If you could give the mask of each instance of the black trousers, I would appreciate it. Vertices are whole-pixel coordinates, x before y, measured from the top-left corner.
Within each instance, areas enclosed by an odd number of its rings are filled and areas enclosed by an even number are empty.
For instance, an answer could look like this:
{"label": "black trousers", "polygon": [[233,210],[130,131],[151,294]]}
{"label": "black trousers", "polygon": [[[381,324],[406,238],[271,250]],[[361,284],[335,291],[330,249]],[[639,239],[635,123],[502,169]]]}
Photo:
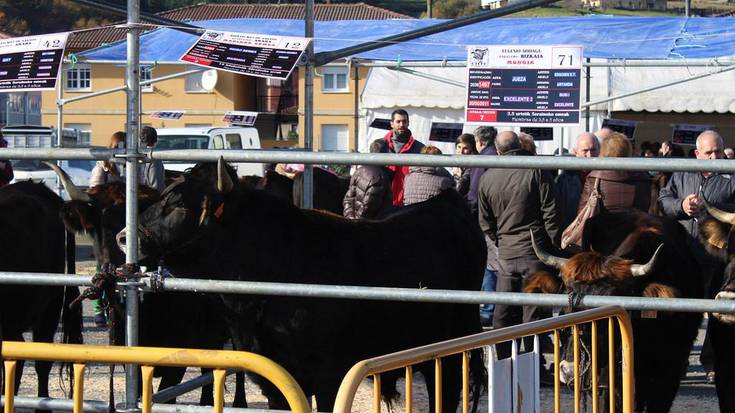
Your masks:
{"label": "black trousers", "polygon": [[[507,260],[499,259],[500,268],[498,269],[496,289],[497,292],[521,292],[525,280],[534,273],[540,271],[548,271],[552,273],[556,271],[541,263],[536,256],[526,256]],[[515,325],[544,318],[551,316],[551,309],[533,306],[513,306],[496,303],[493,318],[493,328],[496,329]],[[499,358],[508,358],[511,354],[511,342],[497,344],[496,349]],[[525,351],[531,350],[534,337],[528,337],[523,340]]]}

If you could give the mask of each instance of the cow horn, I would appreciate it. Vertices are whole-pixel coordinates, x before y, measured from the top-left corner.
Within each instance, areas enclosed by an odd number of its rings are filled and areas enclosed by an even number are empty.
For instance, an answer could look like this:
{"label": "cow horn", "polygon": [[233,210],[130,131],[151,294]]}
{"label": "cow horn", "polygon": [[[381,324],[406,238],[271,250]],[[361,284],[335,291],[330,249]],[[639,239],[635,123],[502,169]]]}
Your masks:
{"label": "cow horn", "polygon": [[228,193],[234,188],[234,184],[229,174],[226,169],[225,164],[223,157],[220,157],[218,161],[218,173],[217,190],[221,193]]}
{"label": "cow horn", "polygon": [[630,268],[631,273],[634,277],[643,276],[647,275],[652,270],[654,266],[658,256],[664,244],[660,244],[649,261],[645,264],[635,264],[631,265],[631,270]]}
{"label": "cow horn", "polygon": [[531,232],[531,239],[533,248],[535,253],[541,262],[549,266],[555,268],[560,269],[567,263],[568,259],[560,257],[555,256],[550,254],[545,251],[537,244],[532,229]]}
{"label": "cow horn", "polygon": [[714,207],[709,204],[704,197],[701,197],[703,204],[710,215],[717,220],[724,223],[733,225],[735,222],[735,213],[732,213],[721,210]]}
{"label": "cow horn", "polygon": [[91,199],[88,194],[77,187],[72,181],[63,169],[59,168],[55,163],[51,162],[44,161],[43,163],[50,167],[58,176],[64,188],[69,196],[71,200],[85,202],[91,202]]}

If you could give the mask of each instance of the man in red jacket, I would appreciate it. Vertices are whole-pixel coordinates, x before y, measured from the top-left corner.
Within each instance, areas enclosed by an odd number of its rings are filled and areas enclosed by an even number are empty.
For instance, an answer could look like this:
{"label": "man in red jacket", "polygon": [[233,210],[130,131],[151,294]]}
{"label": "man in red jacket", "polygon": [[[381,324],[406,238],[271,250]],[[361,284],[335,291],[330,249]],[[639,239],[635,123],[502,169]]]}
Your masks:
{"label": "man in red jacket", "polygon": [[[404,109],[398,109],[392,112],[390,125],[392,130],[385,135],[385,139],[388,145],[389,153],[408,153],[419,154],[424,145],[412,136],[412,132],[408,129],[409,123],[409,115]],[[387,168],[394,172],[392,184],[393,202],[394,207],[403,205],[403,185],[405,177],[408,173],[409,166],[391,165]]]}

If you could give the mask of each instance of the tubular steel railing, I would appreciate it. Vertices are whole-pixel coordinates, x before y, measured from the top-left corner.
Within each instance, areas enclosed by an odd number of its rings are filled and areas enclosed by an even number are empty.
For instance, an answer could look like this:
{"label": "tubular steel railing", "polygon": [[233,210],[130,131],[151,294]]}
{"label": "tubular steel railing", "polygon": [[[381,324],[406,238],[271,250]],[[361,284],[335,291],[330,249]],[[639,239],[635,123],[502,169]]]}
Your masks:
{"label": "tubular steel railing", "polygon": [[608,352],[610,408],[608,412],[615,413],[615,372],[614,319],[616,319],[620,330],[622,365],[622,413],[632,413],[634,408],[633,340],[631,323],[628,313],[620,307],[605,307],[579,312],[459,338],[390,354],[362,361],[353,366],[344,378],[338,391],[333,413],[351,413],[353,401],[359,386],[365,378],[372,376],[374,380],[373,403],[373,413],[380,413],[380,373],[405,368],[406,391],[405,396],[406,412],[411,413],[413,402],[411,386],[412,382],[412,365],[434,360],[436,367],[437,383],[436,388],[437,412],[441,412],[441,359],[456,354],[462,354],[462,413],[469,413],[469,366],[468,360],[470,351],[523,337],[553,332],[555,345],[554,354],[554,369],[555,373],[554,386],[554,409],[556,413],[561,411],[561,389],[559,376],[560,352],[559,329],[572,327],[574,340],[574,403],[575,412],[580,412],[580,396],[581,388],[579,366],[579,344],[578,326],[591,323],[593,332],[592,349],[592,387],[593,413],[599,412],[597,367],[598,343],[596,337],[598,320],[608,320]]}
{"label": "tubular steel railing", "polygon": [[5,369],[5,384],[4,413],[14,412],[15,377],[17,360],[32,360],[59,361],[73,364],[74,379],[73,396],[73,413],[83,413],[84,370],[88,362],[140,365],[143,379],[142,413],[152,413],[152,389],[153,371],[155,366],[214,368],[214,413],[222,413],[224,405],[224,381],[227,368],[237,368],[253,372],[267,379],[279,389],[287,401],[293,413],[310,413],[311,409],[301,388],[292,376],[278,364],[267,358],[250,352],[181,349],[171,348],[97,346],[66,344],[33,343],[5,341],[2,345],[2,357]]}

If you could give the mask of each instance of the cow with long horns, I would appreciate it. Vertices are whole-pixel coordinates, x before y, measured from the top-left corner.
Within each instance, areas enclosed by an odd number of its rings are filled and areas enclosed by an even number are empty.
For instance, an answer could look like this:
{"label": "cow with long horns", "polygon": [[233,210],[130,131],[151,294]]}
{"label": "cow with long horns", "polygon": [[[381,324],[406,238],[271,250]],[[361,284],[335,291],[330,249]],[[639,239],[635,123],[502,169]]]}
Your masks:
{"label": "cow with long horns", "polygon": [[[572,303],[581,295],[633,296],[668,298],[701,298],[703,289],[700,271],[693,256],[687,246],[687,234],[677,222],[667,218],[651,216],[636,210],[601,214],[588,220],[583,235],[583,250],[570,258],[563,258],[550,255],[534,245],[537,254],[544,263],[560,269],[560,278],[544,273],[534,274],[526,284],[523,291],[550,293],[568,292]],[[665,412],[669,410],[677,393],[681,377],[685,373],[688,357],[702,317],[699,313],[651,312],[631,311],[634,336],[636,411]]]}
{"label": "cow with long horns", "polygon": [[[710,216],[699,223],[700,239],[709,254],[726,265],[721,278],[712,281],[713,287],[717,288],[715,300],[735,300],[735,213],[727,212],[711,206],[703,199],[705,207]],[[735,315],[714,313],[709,319],[709,330],[714,359],[715,383],[721,412],[735,412],[735,356],[731,348],[735,342]]]}

